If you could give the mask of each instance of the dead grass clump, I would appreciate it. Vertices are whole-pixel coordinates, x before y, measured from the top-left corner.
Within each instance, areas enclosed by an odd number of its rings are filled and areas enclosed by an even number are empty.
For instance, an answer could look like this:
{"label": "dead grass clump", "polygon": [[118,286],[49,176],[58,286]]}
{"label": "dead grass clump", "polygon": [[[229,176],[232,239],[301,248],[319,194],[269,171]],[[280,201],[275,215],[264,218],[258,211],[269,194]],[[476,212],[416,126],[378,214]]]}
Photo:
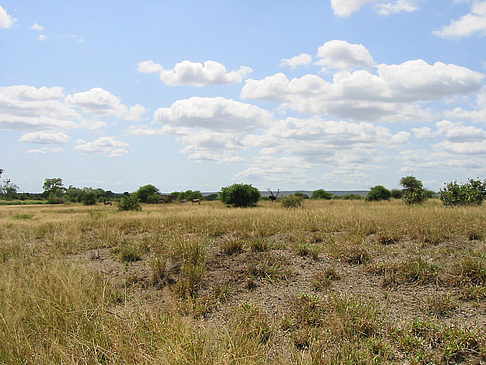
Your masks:
{"label": "dead grass clump", "polygon": [[228,255],[232,255],[243,251],[243,248],[244,244],[242,240],[238,239],[224,239],[220,244],[220,249],[222,253]]}
{"label": "dead grass clump", "polygon": [[338,249],[337,256],[339,259],[347,263],[357,265],[368,263],[371,259],[371,255],[366,247],[359,246],[346,246]]}
{"label": "dead grass clump", "polygon": [[257,256],[256,261],[248,264],[247,268],[247,272],[250,277],[254,279],[261,280],[275,280],[286,279],[290,276],[290,271],[287,266],[288,266],[288,262],[285,258],[268,253],[264,253]]}
{"label": "dead grass clump", "polygon": [[264,252],[270,250],[270,245],[269,241],[264,238],[256,238],[258,239],[253,239],[248,242],[249,245],[251,250],[255,252]]}
{"label": "dead grass clump", "polygon": [[332,282],[333,281],[341,279],[340,275],[339,275],[335,269],[335,268],[330,267],[332,268],[328,268],[322,272],[318,273],[314,275],[311,282],[314,289],[315,290],[323,290],[331,286]]}
{"label": "dead grass clump", "polygon": [[377,236],[376,241],[380,244],[384,245],[388,245],[397,243],[401,239],[401,235],[397,233],[380,232]]}
{"label": "dead grass clump", "polygon": [[296,250],[296,251],[299,256],[309,256],[313,258],[315,260],[317,260],[322,249],[321,245],[306,243],[301,243],[297,245]]}
{"label": "dead grass clump", "polygon": [[148,252],[148,247],[141,245],[136,242],[121,242],[114,250],[113,248],[113,253],[119,257],[120,261],[125,262],[131,262],[140,261],[144,253]]}
{"label": "dead grass clump", "polygon": [[435,264],[429,263],[421,258],[417,258],[415,259],[411,259],[395,264],[382,265],[376,273],[384,275],[383,286],[406,284],[411,284],[422,285],[432,283],[437,283],[439,279],[439,266]]}
{"label": "dead grass clump", "polygon": [[468,256],[463,259],[460,263],[456,265],[451,269],[450,276],[450,280],[453,286],[462,286],[466,285],[471,286],[486,286],[486,258],[482,257]]}
{"label": "dead grass clump", "polygon": [[433,315],[440,316],[450,316],[452,312],[456,309],[458,305],[457,300],[454,296],[449,293],[441,293],[439,294],[435,294],[427,298],[424,304],[427,312]]}

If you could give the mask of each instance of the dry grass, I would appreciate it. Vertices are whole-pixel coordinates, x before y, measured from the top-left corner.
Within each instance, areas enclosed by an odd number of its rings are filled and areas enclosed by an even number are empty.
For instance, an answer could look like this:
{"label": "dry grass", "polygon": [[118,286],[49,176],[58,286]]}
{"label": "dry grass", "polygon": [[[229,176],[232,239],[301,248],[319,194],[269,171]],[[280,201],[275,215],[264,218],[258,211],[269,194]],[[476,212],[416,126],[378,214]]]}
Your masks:
{"label": "dry grass", "polygon": [[230,209],[217,202],[191,206],[175,204],[143,207],[142,212],[119,212],[115,207],[70,205],[62,206],[0,206],[0,363],[172,364],[261,364],[478,363],[486,360],[486,339],[484,329],[486,321],[486,209],[482,207],[443,208],[436,200],[419,207],[408,207],[397,201],[370,204],[362,201],[304,201],[302,209],[284,209],[277,204],[265,203],[250,209]]}

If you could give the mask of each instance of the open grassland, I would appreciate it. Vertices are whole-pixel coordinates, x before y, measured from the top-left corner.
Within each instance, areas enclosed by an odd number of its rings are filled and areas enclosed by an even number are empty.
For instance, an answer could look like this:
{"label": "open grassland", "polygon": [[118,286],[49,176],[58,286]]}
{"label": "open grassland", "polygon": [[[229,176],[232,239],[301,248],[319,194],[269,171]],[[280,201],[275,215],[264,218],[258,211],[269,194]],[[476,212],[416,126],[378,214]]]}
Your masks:
{"label": "open grassland", "polygon": [[433,199],[423,206],[407,207],[400,201],[369,203],[362,201],[305,201],[302,209],[283,209],[279,203],[263,202],[259,207],[248,209],[227,208],[219,202],[206,202],[200,205],[144,205],[142,212],[119,212],[116,207],[71,205],[61,206],[0,206],[0,364],[122,364],[382,364],[486,363],[486,207],[446,208]]}

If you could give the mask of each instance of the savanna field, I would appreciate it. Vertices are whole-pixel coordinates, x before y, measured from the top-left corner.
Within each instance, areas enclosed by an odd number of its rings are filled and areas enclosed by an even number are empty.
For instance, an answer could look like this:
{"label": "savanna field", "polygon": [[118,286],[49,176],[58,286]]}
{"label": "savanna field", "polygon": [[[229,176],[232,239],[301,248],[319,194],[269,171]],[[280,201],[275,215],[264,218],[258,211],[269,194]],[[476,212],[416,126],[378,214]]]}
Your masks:
{"label": "savanna field", "polygon": [[377,202],[331,200],[305,201],[300,209],[286,209],[278,202],[260,202],[256,208],[228,208],[220,202],[144,205],[139,213],[119,211],[116,206],[52,205],[0,206],[0,363],[11,364],[376,364],[478,364],[486,362],[486,210],[484,206],[447,208],[438,200],[431,199],[421,206],[407,206],[400,200]]}

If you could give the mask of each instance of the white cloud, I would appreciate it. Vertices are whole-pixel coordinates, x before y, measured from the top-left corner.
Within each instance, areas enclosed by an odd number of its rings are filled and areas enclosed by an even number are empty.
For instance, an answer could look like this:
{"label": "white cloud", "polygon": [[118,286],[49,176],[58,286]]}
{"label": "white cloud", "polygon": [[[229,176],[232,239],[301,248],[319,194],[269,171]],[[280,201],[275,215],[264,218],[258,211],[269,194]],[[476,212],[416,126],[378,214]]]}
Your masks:
{"label": "white cloud", "polygon": [[165,69],[159,64],[155,64],[152,60],[148,60],[146,61],[142,61],[138,64],[137,68],[138,72],[145,73],[159,73],[163,71]]}
{"label": "white cloud", "polygon": [[47,40],[47,36],[46,36],[42,34],[41,34],[37,37],[39,41],[42,41]]}
{"label": "white cloud", "polygon": [[351,44],[342,40],[333,40],[328,42],[327,42],[318,48],[318,53],[319,61],[315,63],[324,67],[324,69],[331,68],[345,70],[349,70],[357,68],[369,68],[373,67],[375,63],[369,51],[361,44]]}
{"label": "white cloud", "polygon": [[14,25],[13,24],[18,20],[10,16],[2,6],[0,6],[0,30],[1,28],[6,29],[10,28]]}
{"label": "white cloud", "polygon": [[40,31],[44,29],[44,27],[43,26],[38,24],[39,23],[34,23],[31,27],[31,29],[38,31]]}
{"label": "white cloud", "polygon": [[[161,133],[177,135],[181,143],[185,146],[181,151],[193,160],[214,160],[220,162],[238,161],[242,157],[232,156],[234,152],[243,148],[242,141],[246,134],[262,129],[273,119],[272,114],[256,106],[239,102],[221,97],[212,98],[192,97],[192,98],[175,101],[169,108],[159,108],[154,114],[154,121],[162,124]],[[131,134],[142,135],[153,135],[159,133],[155,128],[143,128],[132,129]]]}
{"label": "white cloud", "polygon": [[76,150],[85,153],[93,153],[106,155],[109,157],[118,157],[128,153],[129,144],[117,140],[112,137],[101,137],[92,142],[87,142],[81,139],[77,141],[77,145],[73,148]]}
{"label": "white cloud", "polygon": [[370,3],[379,3],[375,5],[375,10],[381,15],[387,16],[391,14],[399,13],[403,11],[408,12],[414,11],[418,9],[417,0],[395,0],[391,1],[377,0],[331,0],[331,5],[334,11],[335,15],[347,17],[354,12],[359,10],[363,6]]}
{"label": "white cloud", "polygon": [[486,140],[486,131],[482,129],[472,126],[466,126],[459,124],[454,124],[453,122],[446,120],[436,123],[436,125],[438,128],[438,134],[444,136],[447,141],[454,143],[466,143],[481,142]]}
{"label": "white cloud", "polygon": [[49,88],[45,87],[37,88],[25,85],[17,85],[8,87],[0,87],[0,128],[10,130],[35,129],[42,129],[49,128],[64,129],[75,128],[79,126],[78,122],[81,118],[77,112],[63,103],[64,94],[61,87],[53,87]]}
{"label": "white cloud", "polygon": [[211,85],[240,83],[253,71],[249,66],[241,66],[238,70],[227,72],[226,67],[220,63],[215,61],[209,60],[203,64],[186,60],[176,64],[173,69],[168,70],[159,64],[155,64],[151,59],[147,61],[143,61],[138,64],[138,71],[144,73],[159,73],[161,81],[170,86],[194,86],[201,87]]}
{"label": "white cloud", "polygon": [[360,9],[364,5],[368,3],[374,3],[380,0],[331,0],[331,5],[334,11],[335,15],[340,16],[348,16],[352,13]]}
{"label": "white cloud", "polygon": [[85,92],[82,92],[66,96],[66,104],[71,106],[78,107],[85,112],[95,115],[101,116],[105,116],[109,115],[128,120],[136,120],[140,119],[145,110],[141,105],[137,105],[129,109],[126,105],[122,104],[119,98],[107,91],[101,88],[93,88]]}
{"label": "white cloud", "polygon": [[418,9],[416,2],[412,0],[394,0],[396,1],[381,3],[376,5],[376,8],[379,14],[386,16],[393,14],[399,13],[403,11],[408,12],[412,12]]}
{"label": "white cloud", "polygon": [[300,53],[302,54],[293,57],[289,59],[282,59],[280,63],[280,66],[287,66],[292,68],[292,69],[296,68],[300,66],[304,66],[309,65],[312,61],[312,56],[308,54],[304,53]]}
{"label": "white cloud", "polygon": [[63,152],[63,149],[61,148],[53,148],[43,147],[39,149],[30,149],[25,151],[25,153],[34,154],[47,154],[48,152],[52,152],[56,153]]}
{"label": "white cloud", "polygon": [[273,117],[270,113],[256,106],[239,102],[221,97],[210,98],[202,97],[190,97],[192,98],[175,101],[169,108],[159,108],[154,114],[155,120],[173,128],[188,127],[193,128],[197,127],[215,131],[240,132],[262,127],[266,122]]}
{"label": "white cloud", "polygon": [[44,131],[38,131],[22,135],[19,140],[21,142],[35,143],[44,144],[63,144],[69,142],[70,138],[69,136],[62,132],[57,132],[50,130]]}
{"label": "white cloud", "polygon": [[414,133],[415,137],[420,139],[429,140],[435,138],[436,134],[432,132],[432,129],[428,127],[423,127],[419,128],[412,128],[412,132]]}
{"label": "white cloud", "polygon": [[398,65],[377,65],[377,74],[364,70],[359,70],[352,72],[337,72],[331,83],[315,75],[308,75],[290,80],[281,72],[260,80],[247,80],[241,92],[242,99],[264,99],[280,101],[293,109],[306,114],[315,115],[328,114],[334,117],[373,121],[421,120],[431,117],[430,112],[421,108],[419,103],[460,95],[466,95],[480,90],[485,75],[460,66],[438,62],[431,65],[420,59],[408,61]]}
{"label": "white cloud", "polygon": [[433,34],[445,38],[459,38],[471,36],[474,34],[486,35],[486,1],[473,1],[471,11],[470,13],[465,15],[457,20],[453,20],[448,26],[444,26],[442,29],[434,31]]}

